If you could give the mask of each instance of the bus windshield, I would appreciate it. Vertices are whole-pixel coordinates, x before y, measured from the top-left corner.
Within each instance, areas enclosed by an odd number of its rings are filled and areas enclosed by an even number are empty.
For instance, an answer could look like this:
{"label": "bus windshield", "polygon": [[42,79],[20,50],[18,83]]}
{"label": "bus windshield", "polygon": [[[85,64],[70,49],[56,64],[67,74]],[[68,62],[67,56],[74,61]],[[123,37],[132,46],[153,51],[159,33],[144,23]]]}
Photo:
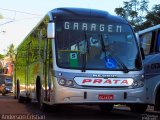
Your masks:
{"label": "bus windshield", "polygon": [[74,21],[68,22],[69,21],[65,22],[57,22],[56,25],[56,46],[57,64],[59,67],[73,69],[81,69],[83,68],[87,70],[90,69],[111,70],[123,70],[125,65],[126,69],[130,70],[134,70],[141,69],[142,65],[141,64],[141,59],[134,35],[132,30],[130,26],[125,24],[111,23],[98,23],[76,22],[72,22]]}

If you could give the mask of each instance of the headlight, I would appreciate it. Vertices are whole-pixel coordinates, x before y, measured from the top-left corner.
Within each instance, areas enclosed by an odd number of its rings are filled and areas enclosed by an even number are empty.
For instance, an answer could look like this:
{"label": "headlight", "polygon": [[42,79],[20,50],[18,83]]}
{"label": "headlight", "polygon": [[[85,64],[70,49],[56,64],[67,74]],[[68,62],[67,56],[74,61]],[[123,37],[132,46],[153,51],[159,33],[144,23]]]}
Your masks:
{"label": "headlight", "polygon": [[143,87],[144,85],[143,81],[137,81],[135,80],[132,85],[132,87],[136,88],[139,87]]}
{"label": "headlight", "polygon": [[61,78],[58,83],[60,84],[58,85],[67,86],[73,86],[73,81],[71,80],[67,80],[63,78]]}
{"label": "headlight", "polygon": [[64,85],[66,84],[66,80],[62,78],[59,80],[59,85],[65,86]]}
{"label": "headlight", "polygon": [[7,91],[10,91],[10,88],[6,88]]}
{"label": "headlight", "polygon": [[68,80],[67,82],[67,86],[72,86],[73,85],[73,81],[72,80]]}

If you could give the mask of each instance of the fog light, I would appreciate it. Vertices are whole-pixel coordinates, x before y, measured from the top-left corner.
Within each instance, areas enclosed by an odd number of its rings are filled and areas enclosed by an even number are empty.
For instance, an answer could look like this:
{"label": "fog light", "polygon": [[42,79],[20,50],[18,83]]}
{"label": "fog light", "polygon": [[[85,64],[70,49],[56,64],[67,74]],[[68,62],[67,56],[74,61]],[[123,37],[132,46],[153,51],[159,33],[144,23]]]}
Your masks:
{"label": "fog light", "polygon": [[144,85],[143,81],[139,81],[139,86],[144,86]]}
{"label": "fog light", "polygon": [[67,86],[72,86],[73,85],[73,81],[72,80],[68,80],[67,82]]}
{"label": "fog light", "polygon": [[135,81],[133,86],[137,87],[138,86],[138,82],[136,81]]}
{"label": "fog light", "polygon": [[64,101],[69,102],[70,101],[70,97],[69,99],[68,97],[64,99]]}
{"label": "fog light", "polygon": [[63,86],[66,84],[66,80],[62,78],[62,79],[59,80],[59,84]]}
{"label": "fog light", "polygon": [[134,81],[132,85],[134,87],[143,87],[144,85],[143,81]]}

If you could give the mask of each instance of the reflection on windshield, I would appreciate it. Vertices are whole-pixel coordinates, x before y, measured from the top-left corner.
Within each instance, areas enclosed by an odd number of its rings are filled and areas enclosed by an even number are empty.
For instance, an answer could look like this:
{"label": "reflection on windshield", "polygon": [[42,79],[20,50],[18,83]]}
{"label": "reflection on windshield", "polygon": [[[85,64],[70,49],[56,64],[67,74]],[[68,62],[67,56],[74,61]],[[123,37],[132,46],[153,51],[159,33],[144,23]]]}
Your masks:
{"label": "reflection on windshield", "polygon": [[[87,31],[84,35],[84,31],[69,30],[65,30],[59,29],[55,32],[57,32],[56,37],[56,46],[57,58],[57,63],[60,67],[67,68],[71,68],[82,69],[82,65],[84,68],[84,59],[85,61],[85,69],[90,69],[115,70],[130,69],[128,70],[137,69],[136,61],[137,61],[137,57],[139,57],[138,50],[137,43],[136,45],[135,39],[129,26],[125,25],[127,29],[121,33],[115,32],[109,32],[111,33],[103,32],[99,32]],[[104,46],[107,48],[107,45],[110,50],[107,52],[105,49],[105,53],[103,49],[102,38],[103,37]],[[114,53],[114,57],[113,55],[112,56],[110,52],[111,51]],[[118,58],[121,63],[117,62],[117,59]],[[115,55],[117,58],[114,58]],[[85,54],[85,59],[84,57]]]}
{"label": "reflection on windshield", "polygon": [[[122,66],[123,71],[126,73],[130,72],[129,71],[127,67],[118,57],[119,56],[116,56],[114,52],[112,50],[109,45],[105,45],[104,42],[103,35],[101,35],[101,41],[102,51],[103,51],[105,55],[105,59],[106,67],[109,68],[116,68],[118,63],[121,67]],[[109,55],[105,54],[108,52]]]}

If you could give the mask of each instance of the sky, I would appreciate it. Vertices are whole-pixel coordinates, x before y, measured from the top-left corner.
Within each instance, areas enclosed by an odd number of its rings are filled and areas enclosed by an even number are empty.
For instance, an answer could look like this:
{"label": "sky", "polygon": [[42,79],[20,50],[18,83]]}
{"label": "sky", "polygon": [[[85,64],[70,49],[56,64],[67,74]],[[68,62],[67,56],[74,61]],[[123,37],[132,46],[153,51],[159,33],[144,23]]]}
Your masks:
{"label": "sky", "polygon": [[[72,7],[89,8],[98,9],[107,11],[111,14],[116,15],[114,11],[115,8],[122,7],[123,5],[123,1],[130,1],[128,0],[1,0],[0,5],[0,13],[3,17],[3,19],[0,19],[0,54],[5,54],[7,49],[12,43],[17,47],[29,33],[43,17],[49,11],[55,8],[60,7]],[[156,0],[149,0],[149,7],[150,9],[153,5],[158,4]]]}

